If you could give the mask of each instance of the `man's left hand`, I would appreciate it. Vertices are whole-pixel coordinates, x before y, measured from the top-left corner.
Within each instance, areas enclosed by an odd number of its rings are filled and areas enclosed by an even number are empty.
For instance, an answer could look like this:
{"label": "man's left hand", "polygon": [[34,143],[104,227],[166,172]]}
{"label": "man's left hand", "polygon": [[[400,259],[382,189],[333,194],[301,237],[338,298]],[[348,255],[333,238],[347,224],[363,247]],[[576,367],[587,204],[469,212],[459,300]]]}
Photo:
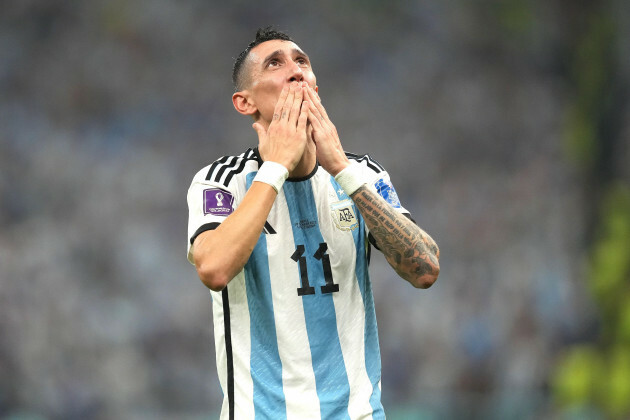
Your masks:
{"label": "man's left hand", "polygon": [[341,145],[336,128],[329,118],[319,96],[315,90],[309,86],[306,90],[307,94],[307,99],[310,103],[309,109],[308,120],[312,128],[312,138],[315,144],[317,158],[321,166],[332,175],[335,176],[350,164]]}

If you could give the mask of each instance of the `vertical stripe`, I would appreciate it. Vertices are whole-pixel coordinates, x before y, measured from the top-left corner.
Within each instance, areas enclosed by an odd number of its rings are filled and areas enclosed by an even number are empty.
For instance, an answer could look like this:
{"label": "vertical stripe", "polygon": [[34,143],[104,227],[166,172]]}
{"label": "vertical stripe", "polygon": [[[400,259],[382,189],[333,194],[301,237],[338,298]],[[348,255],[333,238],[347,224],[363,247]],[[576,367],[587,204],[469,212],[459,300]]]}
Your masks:
{"label": "vertical stripe", "polygon": [[229,419],[234,420],[234,369],[231,336],[230,315],[228,291],[227,286],[222,290],[223,310],[224,327],[225,335],[225,341],[227,365],[227,392],[229,412]]}
{"label": "vertical stripe", "polygon": [[[365,337],[365,312],[364,303],[356,273],[357,255],[354,232],[359,231],[360,217],[352,201],[345,195],[341,189],[337,191],[337,185],[331,182],[332,178],[329,174],[321,180],[328,192],[338,191],[336,195],[332,196],[331,203],[325,202],[325,207],[320,209],[320,221],[324,237],[332,243],[330,254],[334,275],[345,292],[341,295],[335,295],[333,299],[335,305],[340,341],[350,385],[350,397],[348,412],[352,419],[372,419],[373,408],[370,403],[370,397],[374,391],[366,370],[364,341]],[[342,221],[353,222],[354,230],[347,225],[343,229],[340,224]],[[356,219],[349,219],[349,215],[354,215]],[[332,220],[330,210],[334,208]],[[323,191],[319,187],[317,191]]]}
{"label": "vertical stripe", "polygon": [[303,302],[303,298],[297,294],[297,289],[300,285],[299,265],[290,257],[297,251],[293,239],[292,228],[284,192],[280,190],[268,219],[277,233],[265,236],[270,260],[270,274],[279,353],[282,364],[282,376],[286,407],[287,420],[320,420],[320,407],[307,331]]}
{"label": "vertical stripe", "polygon": [[[213,299],[213,320],[215,328],[215,334],[217,369],[224,396],[224,400],[221,415],[221,420],[229,420],[231,412],[234,419],[254,418],[253,393],[253,385],[250,373],[250,355],[251,345],[249,332],[250,328],[250,320],[245,285],[245,277],[242,271],[228,285],[227,300],[224,300],[225,292],[211,292]],[[231,363],[228,363],[228,350],[231,350]],[[232,372],[228,375],[228,365],[232,366]],[[225,331],[229,324],[228,333]]]}
{"label": "vertical stripe", "polygon": [[[372,388],[372,392],[370,398],[370,404],[372,407],[374,419],[378,419],[385,418],[384,411],[381,401],[381,391],[380,387],[381,373],[381,359],[378,338],[377,324],[372,290],[368,269],[368,261],[366,253],[366,232],[365,222],[358,211],[355,205],[355,213],[359,219],[359,228],[352,231],[354,241],[356,250],[356,275],[364,305],[365,313],[364,338],[365,366]],[[331,175],[330,181],[340,200],[349,198]]]}
{"label": "vertical stripe", "polygon": [[[317,210],[310,180],[299,182],[286,182],[282,188],[286,197],[296,248],[299,244],[304,246],[309,285],[315,288],[315,293],[302,296],[307,331],[316,383],[317,394],[320,401],[321,419],[336,419],[349,418],[347,408],[350,392],[348,378],[341,348],[332,293],[322,293],[321,288],[325,283],[322,261],[318,261],[314,255],[324,241],[319,226]],[[306,279],[302,279],[304,287]]]}
{"label": "vertical stripe", "polygon": [[[250,316],[251,353],[250,360],[250,369],[254,387],[253,391],[255,418],[272,418],[281,420],[286,418],[286,404],[282,384],[282,367],[278,349],[278,344],[275,324],[266,236],[262,233],[244,269],[248,304]],[[249,173],[247,177],[247,190],[251,186],[255,173]]]}

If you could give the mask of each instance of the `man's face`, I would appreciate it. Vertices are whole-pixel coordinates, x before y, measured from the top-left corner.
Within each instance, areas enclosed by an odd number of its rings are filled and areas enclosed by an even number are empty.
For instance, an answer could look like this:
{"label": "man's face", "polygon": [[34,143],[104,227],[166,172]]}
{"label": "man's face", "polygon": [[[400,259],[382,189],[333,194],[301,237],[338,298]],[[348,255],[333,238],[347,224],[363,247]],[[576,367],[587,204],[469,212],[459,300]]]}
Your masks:
{"label": "man's face", "polygon": [[248,84],[249,97],[260,113],[261,119],[269,123],[272,118],[277,101],[284,86],[294,81],[306,81],[314,90],[316,86],[316,78],[312,70],[309,58],[294,42],[279,40],[272,40],[261,43],[251,50],[247,59],[248,63],[249,79]]}

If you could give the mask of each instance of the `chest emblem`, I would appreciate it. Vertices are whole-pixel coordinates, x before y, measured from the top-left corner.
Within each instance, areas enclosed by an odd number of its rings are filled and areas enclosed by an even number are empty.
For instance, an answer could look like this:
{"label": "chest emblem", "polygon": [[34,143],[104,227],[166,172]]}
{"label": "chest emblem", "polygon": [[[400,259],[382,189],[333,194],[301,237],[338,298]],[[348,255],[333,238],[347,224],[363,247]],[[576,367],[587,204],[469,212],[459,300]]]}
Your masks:
{"label": "chest emblem", "polygon": [[349,199],[345,199],[331,204],[331,212],[333,220],[338,229],[345,231],[350,231],[356,229],[359,224],[352,201]]}

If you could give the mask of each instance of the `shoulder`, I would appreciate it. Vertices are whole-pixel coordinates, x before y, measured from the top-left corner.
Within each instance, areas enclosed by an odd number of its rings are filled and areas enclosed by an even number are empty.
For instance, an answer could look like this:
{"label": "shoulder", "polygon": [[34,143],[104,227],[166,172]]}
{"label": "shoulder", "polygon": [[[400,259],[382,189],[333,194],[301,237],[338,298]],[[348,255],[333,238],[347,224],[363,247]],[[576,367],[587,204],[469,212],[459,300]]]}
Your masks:
{"label": "shoulder", "polygon": [[349,152],[345,152],[347,158],[352,162],[356,162],[364,166],[375,174],[379,174],[385,171],[384,167],[368,154],[357,154]]}
{"label": "shoulder", "polygon": [[242,173],[248,173],[248,166],[258,166],[257,157],[255,151],[251,148],[238,155],[230,155],[221,157],[197,172],[193,178],[193,182],[198,182],[223,185],[227,188],[234,177]]}

